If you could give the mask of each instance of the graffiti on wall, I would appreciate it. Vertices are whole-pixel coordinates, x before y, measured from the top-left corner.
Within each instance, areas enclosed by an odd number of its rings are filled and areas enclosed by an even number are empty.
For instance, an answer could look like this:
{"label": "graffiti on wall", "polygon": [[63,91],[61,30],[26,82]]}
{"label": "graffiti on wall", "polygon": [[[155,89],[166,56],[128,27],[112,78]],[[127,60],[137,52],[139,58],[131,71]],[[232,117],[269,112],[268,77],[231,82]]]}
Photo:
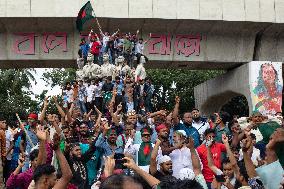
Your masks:
{"label": "graffiti on wall", "polygon": [[[173,54],[182,56],[186,57],[195,56],[199,56],[201,51],[200,49],[202,37],[200,35],[178,34],[179,35],[165,34],[149,34],[150,38],[146,44],[146,47],[148,50],[149,55],[169,55]],[[66,32],[45,32],[41,34],[29,33],[16,33],[13,35],[12,50],[15,54],[24,55],[36,55],[36,43],[38,39],[40,41],[39,46],[42,52],[46,53],[50,53],[56,48],[60,48],[61,52],[68,52],[67,40],[67,36],[68,36]],[[80,38],[88,39],[88,33],[84,33],[80,35]]]}
{"label": "graffiti on wall", "polygon": [[36,51],[35,48],[35,44],[38,37],[40,38],[41,42],[40,46],[42,50],[42,52],[46,53],[50,53],[52,51],[57,47],[60,47],[62,50],[62,52],[67,52],[67,33],[65,32],[60,32],[48,33],[46,32],[41,35],[37,35],[34,33],[15,33],[13,39],[12,51],[16,54],[25,55],[35,55]]}
{"label": "graffiti on wall", "polygon": [[252,83],[251,91],[253,110],[261,113],[266,115],[270,114],[274,114],[278,112],[281,112],[282,98],[283,81],[282,76],[282,63],[272,62],[265,62],[261,61],[259,62],[253,62],[251,69],[251,85]]}
{"label": "graffiti on wall", "polygon": [[182,55],[186,57],[193,56],[191,55],[199,56],[200,54],[200,47],[201,39],[202,39],[200,35],[189,35],[185,34],[177,35],[174,36],[170,34],[150,34],[150,39],[147,45],[148,45],[148,52],[149,54],[170,55],[172,52],[178,55]]}

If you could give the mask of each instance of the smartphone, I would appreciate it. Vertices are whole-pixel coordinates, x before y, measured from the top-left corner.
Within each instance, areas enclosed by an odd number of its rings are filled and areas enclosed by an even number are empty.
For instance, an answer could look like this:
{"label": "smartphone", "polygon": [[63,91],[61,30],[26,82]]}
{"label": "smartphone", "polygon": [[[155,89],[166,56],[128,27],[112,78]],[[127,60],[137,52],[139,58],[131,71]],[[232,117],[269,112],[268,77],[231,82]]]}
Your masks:
{"label": "smartphone", "polygon": [[115,153],[114,157],[115,161],[115,169],[126,169],[128,168],[123,165],[126,161],[127,160],[122,159],[125,157],[124,154],[120,153]]}
{"label": "smartphone", "polygon": [[217,182],[222,183],[226,181],[225,176],[223,175],[216,175],[215,177]]}

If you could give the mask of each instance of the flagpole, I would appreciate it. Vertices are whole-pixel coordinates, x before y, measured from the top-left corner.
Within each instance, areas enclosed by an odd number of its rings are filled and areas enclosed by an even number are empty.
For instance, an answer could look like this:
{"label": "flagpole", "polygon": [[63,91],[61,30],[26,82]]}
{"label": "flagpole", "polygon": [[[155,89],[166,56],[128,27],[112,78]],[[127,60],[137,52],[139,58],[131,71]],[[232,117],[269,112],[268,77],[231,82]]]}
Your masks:
{"label": "flagpole", "polygon": [[95,17],[98,27],[101,29],[100,23],[99,22],[97,18],[98,17]]}

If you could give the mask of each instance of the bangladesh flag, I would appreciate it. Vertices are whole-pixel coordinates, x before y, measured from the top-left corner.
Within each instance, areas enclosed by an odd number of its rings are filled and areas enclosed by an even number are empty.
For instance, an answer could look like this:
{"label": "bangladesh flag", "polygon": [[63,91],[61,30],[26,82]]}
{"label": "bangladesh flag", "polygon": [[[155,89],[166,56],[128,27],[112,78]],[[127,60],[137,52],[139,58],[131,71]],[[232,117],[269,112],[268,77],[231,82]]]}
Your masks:
{"label": "bangladesh flag", "polygon": [[95,15],[91,4],[89,0],[80,10],[78,14],[76,22],[76,26],[80,33],[82,31],[84,23],[93,18],[95,18]]}

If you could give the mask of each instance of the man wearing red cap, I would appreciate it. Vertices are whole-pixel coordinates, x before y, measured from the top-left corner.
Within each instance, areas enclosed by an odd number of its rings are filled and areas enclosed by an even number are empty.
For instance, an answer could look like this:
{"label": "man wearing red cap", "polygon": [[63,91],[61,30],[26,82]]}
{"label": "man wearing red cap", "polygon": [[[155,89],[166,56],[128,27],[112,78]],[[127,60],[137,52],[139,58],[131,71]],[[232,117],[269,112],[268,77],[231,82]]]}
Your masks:
{"label": "man wearing red cap", "polygon": [[[33,113],[30,113],[28,116],[28,125],[24,127],[21,128],[26,130],[27,137],[26,135],[26,142],[25,146],[26,146],[25,150],[25,154],[30,154],[32,148],[36,146],[38,143],[38,139],[36,135],[36,129],[38,118],[37,114]],[[28,155],[25,159],[24,166],[22,169],[23,172],[29,169],[29,160]]]}
{"label": "man wearing red cap", "polygon": [[174,150],[178,148],[179,147],[175,147],[170,144],[169,137],[169,130],[166,126],[165,124],[161,124],[159,125],[155,128],[158,135],[158,138],[161,142],[160,146],[162,151],[163,156],[164,155],[168,155]]}

